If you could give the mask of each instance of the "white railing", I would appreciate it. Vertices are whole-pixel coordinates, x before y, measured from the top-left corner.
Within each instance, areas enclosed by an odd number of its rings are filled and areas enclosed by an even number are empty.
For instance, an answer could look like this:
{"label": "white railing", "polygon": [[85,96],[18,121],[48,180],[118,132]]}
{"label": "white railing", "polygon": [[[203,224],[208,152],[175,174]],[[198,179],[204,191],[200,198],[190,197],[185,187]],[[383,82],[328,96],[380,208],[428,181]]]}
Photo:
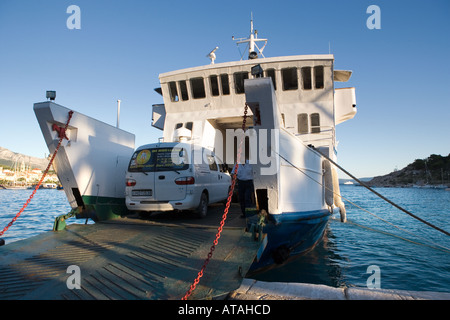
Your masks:
{"label": "white railing", "polygon": [[[322,146],[332,146],[334,149],[336,144],[335,137],[335,126],[311,126],[311,132],[305,133],[299,133],[294,135],[305,143],[314,145],[315,147]],[[320,132],[313,133],[312,131],[317,130],[319,128]]]}

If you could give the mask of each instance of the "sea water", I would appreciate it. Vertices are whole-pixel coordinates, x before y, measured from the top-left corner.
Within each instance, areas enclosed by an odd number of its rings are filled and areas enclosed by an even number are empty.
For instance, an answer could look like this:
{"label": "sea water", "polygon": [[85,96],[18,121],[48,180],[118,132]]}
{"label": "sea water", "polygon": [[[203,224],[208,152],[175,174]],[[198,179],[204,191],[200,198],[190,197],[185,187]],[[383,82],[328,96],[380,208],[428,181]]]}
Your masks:
{"label": "sea water", "polygon": [[[366,287],[372,274],[371,265],[379,268],[379,286],[383,289],[422,291],[450,292],[450,237],[445,235],[402,212],[362,187],[341,185],[341,194],[353,204],[345,200],[348,222],[341,223],[338,216],[334,216],[328,226],[323,240],[310,252],[287,265],[274,269],[264,276],[264,280],[323,284],[336,287]],[[63,191],[40,189],[36,194],[29,205],[13,225],[2,237],[8,243],[33,236],[52,229],[55,217],[71,210]],[[431,189],[399,188],[376,188],[378,192],[412,213],[446,231],[450,232],[450,191]],[[0,190],[0,231],[8,224],[26,201],[33,190]],[[69,223],[84,223],[84,220],[69,219]]]}
{"label": "sea water", "polygon": [[[55,189],[39,189],[34,196],[29,204],[9,229],[0,237],[5,240],[6,244],[31,237],[46,231],[52,230],[55,218],[60,215],[69,213],[71,209],[64,191]],[[0,232],[10,223],[26,202],[34,190],[28,189],[0,189]]]}
{"label": "sea water", "polygon": [[[274,269],[264,276],[264,280],[323,284],[335,287],[365,287],[374,285],[373,278],[375,268],[379,269],[379,281],[378,286],[382,289],[390,289],[420,291],[450,292],[450,237],[411,217],[380,198],[363,187],[342,185],[340,194],[354,204],[345,201],[348,223],[340,223],[340,216],[333,216],[326,231],[324,238],[313,250],[285,266]],[[413,214],[450,233],[450,192],[440,189],[396,188],[376,188],[376,191]]]}

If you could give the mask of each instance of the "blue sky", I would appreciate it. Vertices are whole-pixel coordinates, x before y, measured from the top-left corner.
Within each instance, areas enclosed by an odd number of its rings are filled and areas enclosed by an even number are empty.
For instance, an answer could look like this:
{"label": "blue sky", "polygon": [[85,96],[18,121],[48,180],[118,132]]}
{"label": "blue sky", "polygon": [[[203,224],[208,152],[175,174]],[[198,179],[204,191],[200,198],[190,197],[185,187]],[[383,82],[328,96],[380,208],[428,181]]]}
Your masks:
{"label": "blue sky", "polygon": [[[151,127],[151,106],[163,100],[153,89],[159,86],[157,74],[182,68],[210,64],[205,54],[218,45],[216,63],[240,59],[240,53],[231,37],[248,37],[250,12],[253,12],[255,26],[260,36],[270,39],[264,53],[266,57],[303,54],[327,54],[330,46],[335,58],[335,68],[353,70],[353,76],[348,83],[338,83],[337,87],[356,86],[358,113],[354,119],[337,126],[339,163],[358,177],[386,174],[396,168],[400,169],[415,159],[435,154],[447,155],[450,151],[450,66],[448,59],[450,52],[450,0],[417,1],[343,0],[291,1],[154,1],[44,0],[40,1],[0,0],[0,145],[13,151],[40,157],[48,152],[32,108],[35,102],[44,101],[46,89],[57,91],[56,102],[115,126],[117,99],[122,100],[120,127],[136,134],[136,146],[156,141],[163,133]],[[368,5],[377,4],[381,10],[381,30],[369,30],[366,25]],[[68,5],[79,5],[81,12],[81,30],[69,30],[66,25]]]}

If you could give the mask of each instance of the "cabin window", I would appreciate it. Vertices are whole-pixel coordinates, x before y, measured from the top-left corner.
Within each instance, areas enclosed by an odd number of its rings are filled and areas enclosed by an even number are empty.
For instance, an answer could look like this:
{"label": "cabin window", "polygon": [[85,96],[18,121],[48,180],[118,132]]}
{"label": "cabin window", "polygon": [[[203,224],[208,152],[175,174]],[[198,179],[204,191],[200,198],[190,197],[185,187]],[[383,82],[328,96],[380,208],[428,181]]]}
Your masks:
{"label": "cabin window", "polygon": [[181,99],[184,101],[188,100],[189,98],[188,92],[187,85],[185,80],[181,80],[180,82],[179,80],[179,86],[181,95]]}
{"label": "cabin window", "polygon": [[266,77],[270,77],[272,80],[273,86],[275,91],[276,89],[276,84],[275,73],[275,69],[267,69],[266,72]]}
{"label": "cabin window", "polygon": [[322,66],[315,66],[314,69],[315,87],[317,89],[323,89],[324,87],[324,67]]}
{"label": "cabin window", "polygon": [[222,90],[222,94],[224,95],[228,95],[230,94],[230,90],[229,83],[228,74],[221,74],[220,77]]}
{"label": "cabin window", "polygon": [[304,113],[300,114],[298,114],[297,123],[298,121],[298,133],[301,134],[306,134],[309,132],[308,121],[308,114]]}
{"label": "cabin window", "polygon": [[217,75],[212,75],[210,76],[210,80],[211,92],[212,96],[219,96],[219,86],[218,79]]}
{"label": "cabin window", "polygon": [[185,123],[185,128],[192,131],[193,126],[193,122],[189,122]]}
{"label": "cabin window", "polygon": [[321,132],[320,125],[320,117],[319,113],[312,113],[310,116],[311,129],[311,133],[319,133]]}
{"label": "cabin window", "polygon": [[175,130],[183,127],[183,123],[177,123],[175,126]]}
{"label": "cabin window", "polygon": [[180,100],[179,99],[177,88],[176,82],[169,82],[169,89],[170,97],[172,102],[176,102]]}
{"label": "cabin window", "polygon": [[283,88],[283,90],[297,90],[298,88],[298,82],[297,69],[295,68],[286,68],[281,70],[282,74]]}
{"label": "cabin window", "polygon": [[248,73],[249,72],[237,72],[233,74],[235,75],[234,76],[235,90],[236,94],[240,94],[244,93],[244,80],[249,78]]}
{"label": "cabin window", "polygon": [[311,67],[303,67],[302,69],[301,67],[301,72],[303,84],[303,88],[304,90],[308,90],[312,89],[312,84],[311,71]]}
{"label": "cabin window", "polygon": [[192,95],[194,99],[198,99],[205,98],[206,96],[204,82],[202,77],[197,77],[199,78],[194,78],[190,79],[190,83],[191,87]]}

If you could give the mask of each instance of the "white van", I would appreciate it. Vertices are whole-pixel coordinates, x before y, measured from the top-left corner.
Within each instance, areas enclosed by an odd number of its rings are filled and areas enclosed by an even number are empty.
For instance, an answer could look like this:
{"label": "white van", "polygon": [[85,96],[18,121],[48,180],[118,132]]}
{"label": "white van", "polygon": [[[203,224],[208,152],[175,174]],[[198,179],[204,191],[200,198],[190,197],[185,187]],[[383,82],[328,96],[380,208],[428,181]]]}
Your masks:
{"label": "white van", "polygon": [[133,154],[129,164],[126,179],[126,205],[129,210],[143,212],[181,210],[195,210],[199,217],[206,216],[208,204],[224,201],[227,197],[231,184],[231,178],[228,173],[222,172],[215,156],[210,150],[187,143],[157,143],[140,146]]}

